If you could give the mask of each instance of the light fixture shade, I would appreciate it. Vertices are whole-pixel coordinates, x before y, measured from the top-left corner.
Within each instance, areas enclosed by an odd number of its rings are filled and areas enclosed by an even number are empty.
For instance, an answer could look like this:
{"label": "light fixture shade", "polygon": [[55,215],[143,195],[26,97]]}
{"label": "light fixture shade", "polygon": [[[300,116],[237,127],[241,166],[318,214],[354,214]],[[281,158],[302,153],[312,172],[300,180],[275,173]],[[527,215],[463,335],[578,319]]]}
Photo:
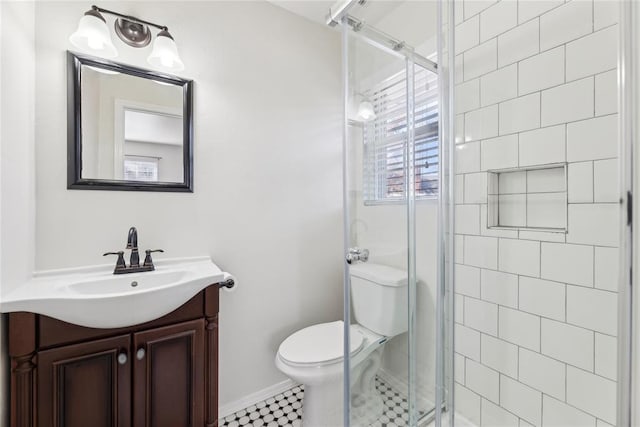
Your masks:
{"label": "light fixture shade", "polygon": [[70,42],[75,46],[84,52],[98,55],[107,58],[113,58],[117,56],[117,51],[112,41],[106,22],[100,13],[94,10],[90,10],[81,18],[77,29],[69,38]]}
{"label": "light fixture shade", "polygon": [[165,69],[174,72],[184,70],[184,65],[179,56],[176,44],[168,31],[162,29],[155,38],[153,45],[153,49],[147,60],[152,65],[156,67]]}
{"label": "light fixture shade", "polygon": [[359,105],[358,112],[357,114],[358,118],[364,121],[370,121],[375,119],[376,117],[373,104],[367,100],[363,100]]}

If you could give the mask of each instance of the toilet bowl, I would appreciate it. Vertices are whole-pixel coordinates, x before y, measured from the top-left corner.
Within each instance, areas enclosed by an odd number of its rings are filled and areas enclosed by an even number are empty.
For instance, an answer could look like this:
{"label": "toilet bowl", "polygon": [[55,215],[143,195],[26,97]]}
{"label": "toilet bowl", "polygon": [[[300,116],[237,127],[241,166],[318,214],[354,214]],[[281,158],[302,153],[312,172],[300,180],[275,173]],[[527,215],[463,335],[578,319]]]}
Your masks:
{"label": "toilet bowl", "polygon": [[[368,426],[381,416],[383,411],[383,400],[375,388],[375,377],[380,367],[384,343],[390,338],[407,331],[407,272],[392,267],[370,263],[350,266],[351,289],[354,317],[357,323],[350,326],[349,370],[350,374],[349,402],[351,409],[350,425],[355,426]],[[276,365],[285,375],[304,385],[303,427],[336,427],[344,425],[343,415],[344,411],[344,321],[336,321],[309,326],[294,333],[283,341],[275,358]]]}
{"label": "toilet bowl", "polygon": [[[303,426],[308,427],[343,426],[343,398],[344,354],[343,339],[344,325],[343,320],[311,326],[292,334],[281,344],[276,357],[276,366],[287,376],[305,386],[303,413]],[[387,338],[368,330],[362,326],[355,324],[350,327],[350,356],[352,421],[351,425],[369,425],[381,415],[383,410],[383,401],[375,390],[375,376],[380,366],[383,346]]]}

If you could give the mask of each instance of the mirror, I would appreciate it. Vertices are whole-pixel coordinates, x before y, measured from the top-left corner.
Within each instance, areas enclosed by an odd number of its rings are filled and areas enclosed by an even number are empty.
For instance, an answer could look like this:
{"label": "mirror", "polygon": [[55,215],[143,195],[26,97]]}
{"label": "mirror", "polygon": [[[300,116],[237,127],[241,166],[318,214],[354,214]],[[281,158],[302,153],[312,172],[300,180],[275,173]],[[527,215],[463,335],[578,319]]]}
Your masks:
{"label": "mirror", "polygon": [[68,52],[68,189],[160,191],[193,191],[192,139],[192,81],[101,59]]}

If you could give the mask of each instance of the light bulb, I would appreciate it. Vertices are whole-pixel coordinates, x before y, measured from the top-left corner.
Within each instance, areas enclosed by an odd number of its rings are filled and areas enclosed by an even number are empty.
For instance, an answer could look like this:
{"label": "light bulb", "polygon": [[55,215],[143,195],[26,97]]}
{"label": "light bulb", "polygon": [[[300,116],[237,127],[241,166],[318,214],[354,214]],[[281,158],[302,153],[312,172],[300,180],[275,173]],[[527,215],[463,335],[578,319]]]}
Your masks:
{"label": "light bulb", "polygon": [[359,106],[357,115],[361,120],[368,121],[375,120],[376,116],[373,104],[367,100],[363,100]]}
{"label": "light bulb", "polygon": [[87,41],[88,47],[94,50],[98,50],[102,49],[104,44],[103,43],[99,38],[92,35],[88,37]]}

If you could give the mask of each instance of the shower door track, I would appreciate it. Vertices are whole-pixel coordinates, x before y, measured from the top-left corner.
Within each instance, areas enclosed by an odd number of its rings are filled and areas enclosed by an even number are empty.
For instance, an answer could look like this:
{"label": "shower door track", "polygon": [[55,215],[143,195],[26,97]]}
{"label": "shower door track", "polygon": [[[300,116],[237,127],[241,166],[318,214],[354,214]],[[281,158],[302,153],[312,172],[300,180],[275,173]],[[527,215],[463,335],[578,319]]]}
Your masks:
{"label": "shower door track", "polygon": [[370,44],[384,51],[400,57],[412,59],[411,60],[416,64],[434,73],[438,74],[438,68],[437,63],[415,52],[415,48],[400,40],[396,39],[381,31],[352,16],[346,15],[344,19],[354,33]]}

